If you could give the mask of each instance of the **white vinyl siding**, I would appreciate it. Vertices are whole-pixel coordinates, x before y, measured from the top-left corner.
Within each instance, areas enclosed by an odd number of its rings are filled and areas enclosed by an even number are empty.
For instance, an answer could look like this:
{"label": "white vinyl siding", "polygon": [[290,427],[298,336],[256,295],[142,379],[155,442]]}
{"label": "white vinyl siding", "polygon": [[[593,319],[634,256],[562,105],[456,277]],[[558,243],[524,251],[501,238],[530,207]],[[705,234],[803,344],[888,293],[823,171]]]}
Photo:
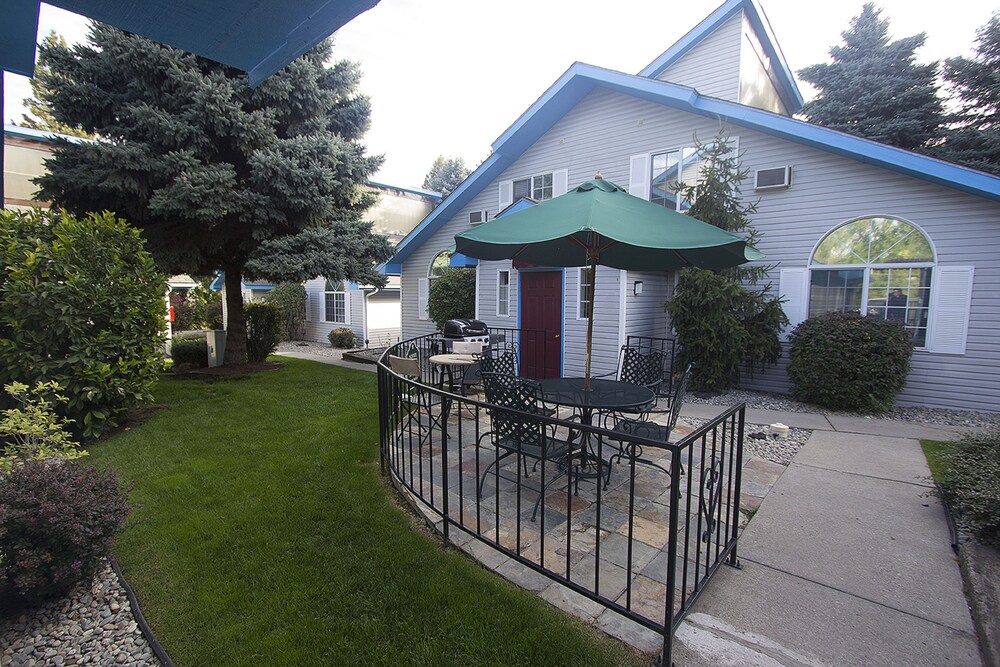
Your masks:
{"label": "white vinyl siding", "polygon": [[660,74],[656,79],[695,88],[700,94],[735,102],[739,102],[740,86],[740,60],[743,37],[743,12],[738,12]]}

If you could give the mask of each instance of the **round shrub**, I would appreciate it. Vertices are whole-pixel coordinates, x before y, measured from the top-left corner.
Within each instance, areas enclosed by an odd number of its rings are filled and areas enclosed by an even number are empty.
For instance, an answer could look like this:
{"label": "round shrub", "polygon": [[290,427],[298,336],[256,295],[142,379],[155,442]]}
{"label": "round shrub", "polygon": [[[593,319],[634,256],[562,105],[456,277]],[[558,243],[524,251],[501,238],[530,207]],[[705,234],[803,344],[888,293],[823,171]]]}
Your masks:
{"label": "round shrub", "polygon": [[790,336],[790,360],[788,371],[796,398],[828,408],[878,413],[888,410],[905,384],[914,343],[901,322],[861,316],[855,313],[832,313],[807,320],[797,326]]}
{"label": "round shrub", "polygon": [[355,347],[355,337],[354,332],[349,328],[341,327],[331,331],[328,335],[328,339],[332,348],[349,349]]}
{"label": "round shrub", "polygon": [[36,601],[65,594],[78,582],[93,576],[102,558],[110,555],[115,534],[122,528],[130,509],[114,473],[91,467],[84,468],[71,461],[28,461],[0,479],[0,581],[28,600]]}
{"label": "round shrub", "polygon": [[128,409],[151,398],[151,390],[162,367],[166,279],[158,272],[137,231],[109,213],[91,214],[80,221],[63,211],[0,211],[0,386],[15,381],[32,386],[39,382],[57,381],[68,401],[56,407],[61,415],[73,421],[73,429],[85,438],[93,438],[113,427]]}
{"label": "round shrub", "polygon": [[208,352],[207,341],[203,332],[199,338],[176,338],[171,341],[171,357],[175,364],[193,367],[206,367],[208,364]]}
{"label": "round shrub", "polygon": [[276,349],[281,337],[282,316],[280,308],[275,304],[264,302],[252,302],[244,305],[244,313],[247,329],[247,357],[249,362],[262,362]]}
{"label": "round shrub", "polygon": [[447,320],[457,318],[473,318],[475,314],[475,301],[476,279],[475,270],[463,268],[449,268],[431,282],[428,299],[428,312],[430,319],[434,321],[440,330]]}

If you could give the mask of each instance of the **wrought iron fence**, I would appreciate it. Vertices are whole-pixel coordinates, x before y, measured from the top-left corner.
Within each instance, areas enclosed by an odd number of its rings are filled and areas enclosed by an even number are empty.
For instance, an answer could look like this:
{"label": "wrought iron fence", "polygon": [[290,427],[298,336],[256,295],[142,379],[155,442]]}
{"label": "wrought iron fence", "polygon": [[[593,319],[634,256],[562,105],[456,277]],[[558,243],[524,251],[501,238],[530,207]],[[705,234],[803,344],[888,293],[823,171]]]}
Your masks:
{"label": "wrought iron fence", "polygon": [[[656,441],[587,424],[564,408],[542,408],[514,409],[485,402],[480,392],[467,396],[447,391],[443,372],[429,362],[430,355],[444,350],[439,336],[425,336],[390,347],[378,363],[381,468],[429,515],[439,520],[445,541],[478,540],[557,583],[663,636],[662,664],[671,664],[672,634],[722,563],[737,564],[745,405],[736,406],[674,442]],[[496,435],[513,424],[523,433],[545,433],[514,453]],[[523,331],[503,331],[504,340],[524,341]],[[407,355],[416,355],[416,362],[403,362]]]}

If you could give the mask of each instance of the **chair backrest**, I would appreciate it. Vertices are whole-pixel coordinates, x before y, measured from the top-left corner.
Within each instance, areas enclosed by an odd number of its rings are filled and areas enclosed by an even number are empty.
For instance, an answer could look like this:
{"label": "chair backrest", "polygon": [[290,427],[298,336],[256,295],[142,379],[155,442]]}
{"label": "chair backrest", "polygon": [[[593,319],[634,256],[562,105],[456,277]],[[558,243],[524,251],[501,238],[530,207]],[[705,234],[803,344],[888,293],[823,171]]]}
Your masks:
{"label": "chair backrest", "polygon": [[420,368],[420,362],[418,358],[408,357],[402,357],[390,355],[389,360],[390,369],[394,372],[409,378],[419,379],[421,375]]}
{"label": "chair backrest", "polygon": [[691,378],[693,363],[691,363],[686,368],[681,378],[677,384],[671,400],[668,425],[669,431],[673,430],[679,418],[679,414],[684,398],[688,384]]}
{"label": "chair backrest", "polygon": [[493,405],[518,411],[513,413],[502,410],[490,410],[492,430],[498,438],[510,441],[518,445],[540,445],[543,435],[542,423],[530,416],[539,413],[537,398],[538,394],[534,384],[511,375],[489,372],[482,373],[483,386],[487,402]]}
{"label": "chair backrest", "polygon": [[639,347],[629,346],[623,346],[618,376],[620,381],[643,385],[657,393],[660,385],[663,381],[663,369],[665,357],[664,353],[658,350],[652,350],[642,351]]}
{"label": "chair backrest", "polygon": [[491,349],[484,355],[480,361],[480,365],[482,373],[494,373],[514,376],[518,376],[518,360],[516,350],[507,348]]}

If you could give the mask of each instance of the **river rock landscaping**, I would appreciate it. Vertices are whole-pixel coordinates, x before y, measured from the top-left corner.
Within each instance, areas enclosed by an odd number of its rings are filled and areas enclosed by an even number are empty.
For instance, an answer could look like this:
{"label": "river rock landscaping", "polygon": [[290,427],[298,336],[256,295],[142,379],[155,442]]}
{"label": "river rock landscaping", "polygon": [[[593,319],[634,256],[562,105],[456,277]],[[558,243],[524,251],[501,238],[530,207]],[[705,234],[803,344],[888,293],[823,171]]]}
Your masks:
{"label": "river rock landscaping", "polygon": [[126,593],[110,564],[105,563],[92,582],[79,584],[67,597],[29,608],[3,621],[5,627],[0,634],[0,663],[5,667],[30,667],[74,665],[162,667],[142,633],[132,613]]}

